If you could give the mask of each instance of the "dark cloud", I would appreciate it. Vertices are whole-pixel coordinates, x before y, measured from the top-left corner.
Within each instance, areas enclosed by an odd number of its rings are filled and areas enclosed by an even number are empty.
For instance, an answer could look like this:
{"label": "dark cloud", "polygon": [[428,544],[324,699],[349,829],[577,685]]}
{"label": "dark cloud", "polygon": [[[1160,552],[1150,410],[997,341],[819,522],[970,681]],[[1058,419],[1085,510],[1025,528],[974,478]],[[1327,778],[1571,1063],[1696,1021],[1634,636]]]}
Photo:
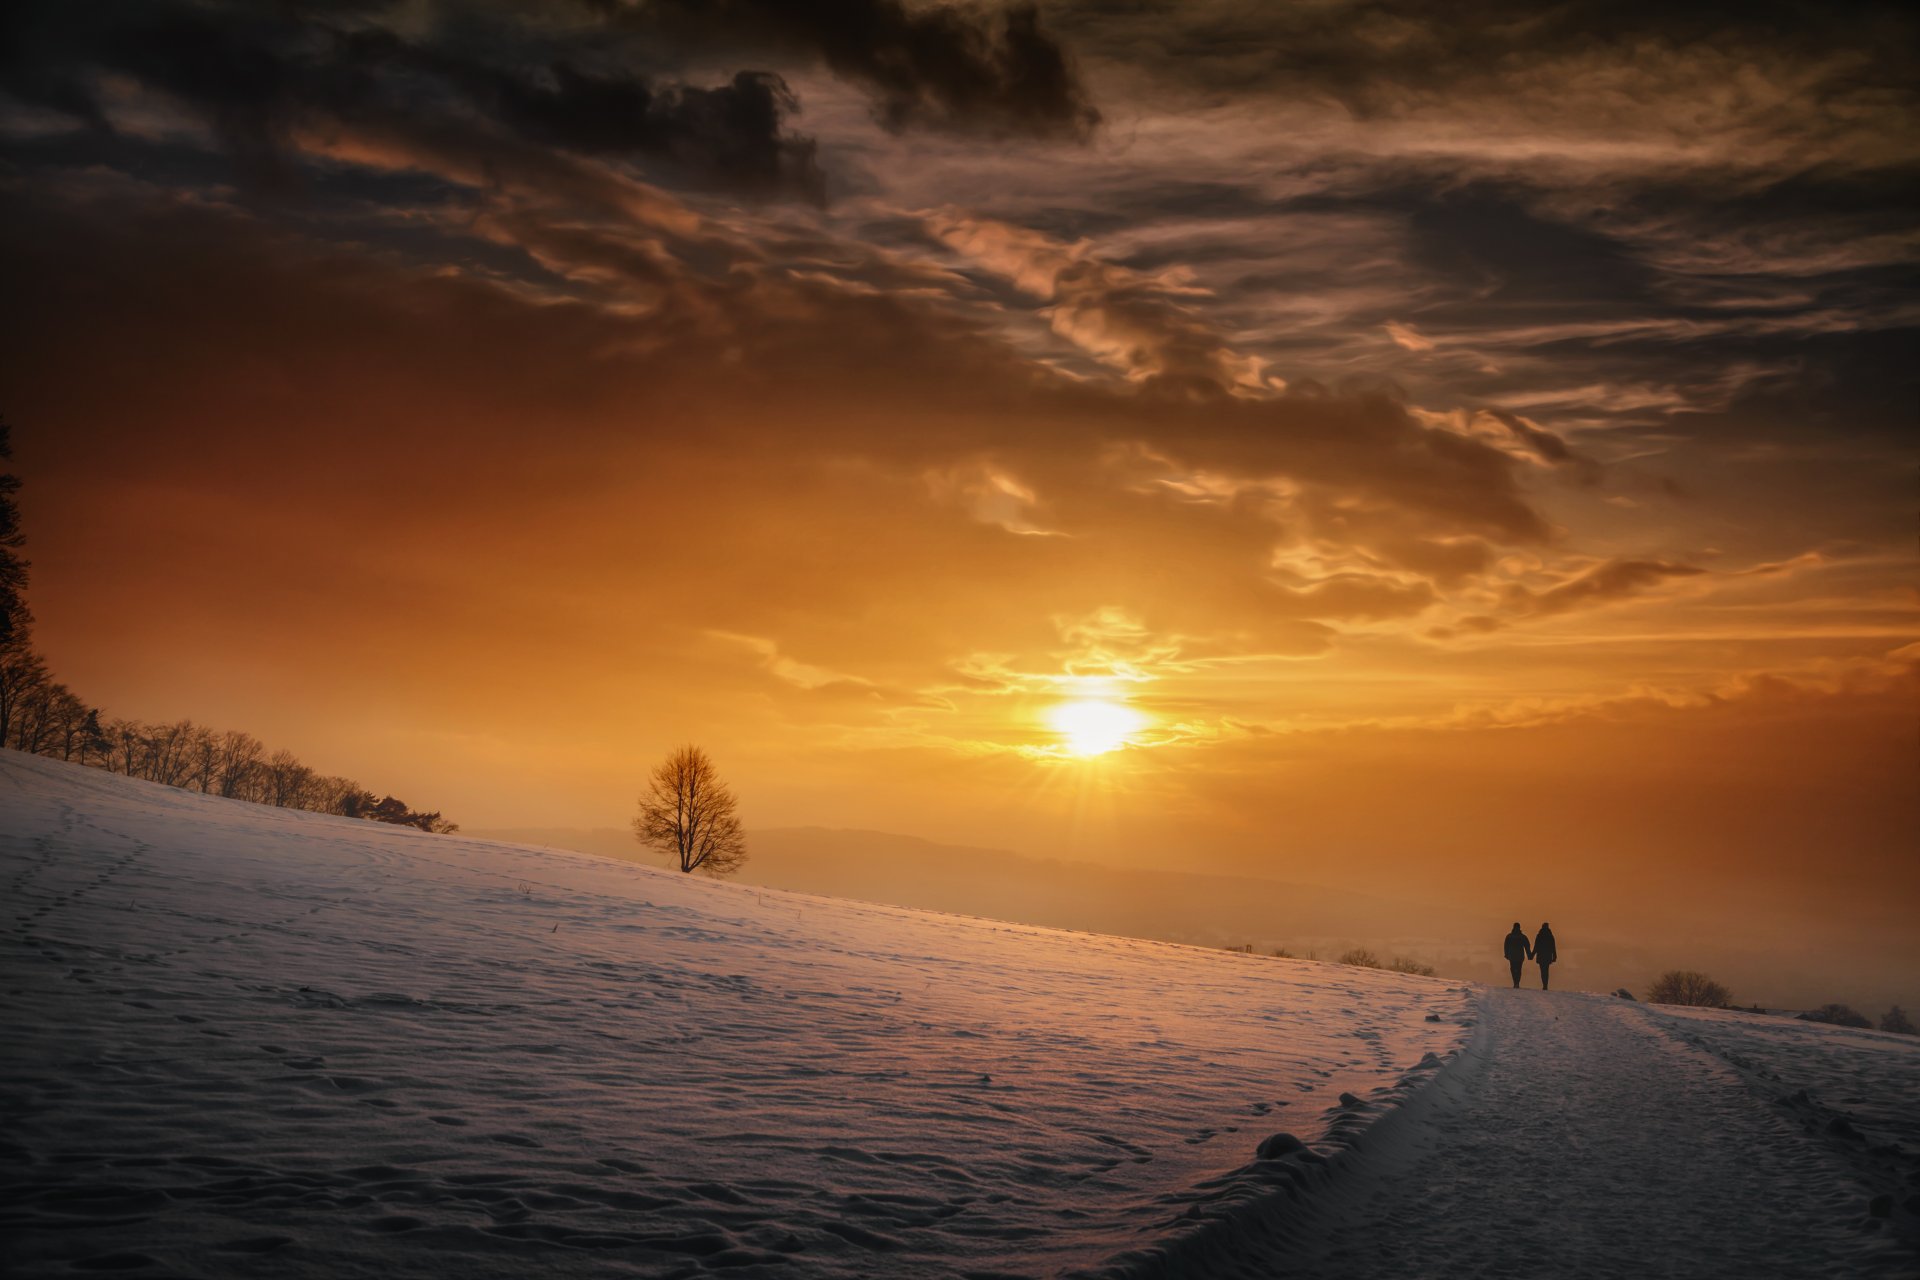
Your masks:
{"label": "dark cloud", "polygon": [[1834,4],[1795,0],[1711,0],[1707,3],[1667,4],[1651,0],[1577,0],[1549,5],[1480,0],[1437,9],[1418,0],[1362,0],[1316,5],[1278,5],[1249,0],[1201,0],[1174,7],[1108,4],[1098,0],[1068,0],[1052,9],[1059,27],[1104,56],[1150,66],[1215,89],[1333,96],[1359,116],[1389,113],[1407,106],[1409,90],[1461,90],[1569,59],[1655,60],[1673,50],[1761,48],[1822,72],[1804,89],[1812,100],[1888,91],[1912,93],[1916,60],[1915,25],[1911,7],[1896,0],[1844,0]]}
{"label": "dark cloud", "polygon": [[1066,49],[1042,26],[1034,4],[986,8],[953,4],[909,5],[897,0],[606,0],[595,6],[641,26],[735,44],[788,49],[819,58],[835,74],[862,87],[872,96],[876,116],[888,129],[931,128],[1004,136],[1084,136],[1100,121]]}
{"label": "dark cloud", "polygon": [[654,84],[634,75],[597,74],[561,62],[533,75],[494,73],[462,76],[463,81],[521,131],[556,145],[582,151],[665,157],[690,173],[720,175],[733,188],[756,195],[801,194],[817,201],[824,198],[824,178],[816,165],[813,141],[783,134],[783,120],[799,111],[799,103],[780,76],[770,72],[740,71],[729,84],[712,88]]}
{"label": "dark cloud", "polygon": [[[1404,192],[1411,249],[1415,264],[1509,314],[1560,313],[1574,307],[1589,308],[1596,304],[1632,304],[1646,299],[1651,272],[1619,243],[1602,233],[1544,217],[1527,207],[1523,193],[1477,183],[1465,189]],[[1380,204],[1390,206],[1394,199],[1376,197]]]}
{"label": "dark cloud", "polygon": [[687,86],[638,72],[604,51],[584,46],[532,63],[516,52],[510,32],[461,41],[405,38],[349,6],[318,4],[261,7],[172,3],[103,5],[78,20],[69,6],[28,4],[12,20],[12,53],[0,71],[0,86],[17,97],[81,117],[99,129],[111,126],[96,86],[100,73],[122,74],[183,104],[203,119],[239,164],[257,180],[286,184],[298,178],[293,134],[302,127],[370,127],[409,138],[464,136],[466,150],[481,152],[500,135],[572,152],[633,158],[654,174],[750,196],[797,195],[818,201],[824,192],[811,141],[784,130],[799,104],[778,74],[744,70],[716,88]]}
{"label": "dark cloud", "polygon": [[1545,589],[1536,591],[1518,584],[1509,586],[1503,605],[1508,612],[1521,616],[1551,616],[1597,606],[1639,594],[1647,588],[1667,580],[1701,574],[1703,570],[1687,564],[1655,560],[1612,559]]}

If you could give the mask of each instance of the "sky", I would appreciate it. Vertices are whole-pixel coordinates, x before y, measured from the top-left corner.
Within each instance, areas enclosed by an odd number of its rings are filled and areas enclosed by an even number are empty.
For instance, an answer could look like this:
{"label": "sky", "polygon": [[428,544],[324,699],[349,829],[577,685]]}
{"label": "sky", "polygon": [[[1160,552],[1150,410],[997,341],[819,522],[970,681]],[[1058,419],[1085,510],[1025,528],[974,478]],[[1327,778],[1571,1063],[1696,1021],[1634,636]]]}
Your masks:
{"label": "sky", "polygon": [[1920,623],[1914,568],[1920,21],[1897,4],[1065,3],[317,0],[24,2],[0,17],[0,249],[9,286],[0,406],[14,425],[40,645],[63,680],[118,715],[237,727],[472,827],[621,824],[650,764],[683,741],[703,744],[739,793],[749,826],[852,826],[1053,856],[1398,891],[1664,932],[1810,940],[1919,967]]}

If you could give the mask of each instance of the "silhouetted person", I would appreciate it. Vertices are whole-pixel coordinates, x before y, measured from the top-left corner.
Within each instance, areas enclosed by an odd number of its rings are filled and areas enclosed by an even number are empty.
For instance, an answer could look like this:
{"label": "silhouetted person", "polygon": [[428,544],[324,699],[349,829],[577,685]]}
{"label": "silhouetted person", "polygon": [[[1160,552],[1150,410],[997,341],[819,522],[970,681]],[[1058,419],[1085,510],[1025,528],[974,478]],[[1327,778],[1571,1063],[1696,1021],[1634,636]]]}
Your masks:
{"label": "silhouetted person", "polygon": [[1543,923],[1532,945],[1532,954],[1540,966],[1543,990],[1549,989],[1549,968],[1557,959],[1557,950],[1554,937],[1549,924]]}
{"label": "silhouetted person", "polygon": [[1504,953],[1509,963],[1515,989],[1519,986],[1524,962],[1533,955],[1533,950],[1519,922],[1515,922],[1511,931],[1504,940]]}

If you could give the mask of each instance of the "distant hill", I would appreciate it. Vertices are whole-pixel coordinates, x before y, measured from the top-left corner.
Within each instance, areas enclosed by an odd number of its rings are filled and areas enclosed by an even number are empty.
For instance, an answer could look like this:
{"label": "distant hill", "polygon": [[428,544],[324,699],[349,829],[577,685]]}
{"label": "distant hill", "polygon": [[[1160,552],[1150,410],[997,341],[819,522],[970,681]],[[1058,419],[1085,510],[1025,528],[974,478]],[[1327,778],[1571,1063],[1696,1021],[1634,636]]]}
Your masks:
{"label": "distant hill", "polygon": [[[1220,946],[1286,947],[1302,955],[1317,948],[1323,955],[1354,943],[1379,947],[1389,938],[1458,936],[1464,922],[1438,917],[1426,906],[1343,890],[1250,877],[1218,876],[1178,870],[1139,870],[1029,856],[1005,850],[956,846],[880,831],[801,827],[758,830],[749,834],[750,858],[737,880],[754,885],[1066,928]],[[624,829],[520,828],[470,831],[477,838],[553,847],[659,866]]]}

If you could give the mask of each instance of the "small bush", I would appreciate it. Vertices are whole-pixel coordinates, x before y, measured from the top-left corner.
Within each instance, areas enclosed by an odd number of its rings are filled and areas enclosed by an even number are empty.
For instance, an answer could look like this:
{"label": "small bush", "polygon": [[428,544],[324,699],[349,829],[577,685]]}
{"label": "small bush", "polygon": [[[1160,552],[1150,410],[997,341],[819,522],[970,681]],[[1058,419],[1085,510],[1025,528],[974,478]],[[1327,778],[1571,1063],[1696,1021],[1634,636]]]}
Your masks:
{"label": "small bush", "polygon": [[1437,975],[1436,969],[1432,966],[1424,964],[1412,959],[1401,957],[1397,957],[1386,966],[1389,970],[1400,973],[1432,977]]}
{"label": "small bush", "polygon": [[1916,1035],[1916,1027],[1897,1004],[1881,1019],[1880,1030],[1909,1035]]}
{"label": "small bush", "polygon": [[1283,948],[1277,948],[1272,951],[1273,958],[1296,958],[1294,954],[1289,949]]}
{"label": "small bush", "polygon": [[1727,1008],[1731,1002],[1730,990],[1701,972],[1675,970],[1664,973],[1652,983],[1647,992],[1647,1002],[1692,1007]]}
{"label": "small bush", "polygon": [[1799,1020],[1842,1026],[1871,1029],[1873,1024],[1870,1020],[1848,1006],[1838,1003],[1831,1003],[1798,1015]]}
{"label": "small bush", "polygon": [[1382,967],[1381,963],[1377,956],[1369,950],[1362,948],[1354,948],[1341,955],[1338,959],[1338,963],[1358,967],[1377,969]]}

